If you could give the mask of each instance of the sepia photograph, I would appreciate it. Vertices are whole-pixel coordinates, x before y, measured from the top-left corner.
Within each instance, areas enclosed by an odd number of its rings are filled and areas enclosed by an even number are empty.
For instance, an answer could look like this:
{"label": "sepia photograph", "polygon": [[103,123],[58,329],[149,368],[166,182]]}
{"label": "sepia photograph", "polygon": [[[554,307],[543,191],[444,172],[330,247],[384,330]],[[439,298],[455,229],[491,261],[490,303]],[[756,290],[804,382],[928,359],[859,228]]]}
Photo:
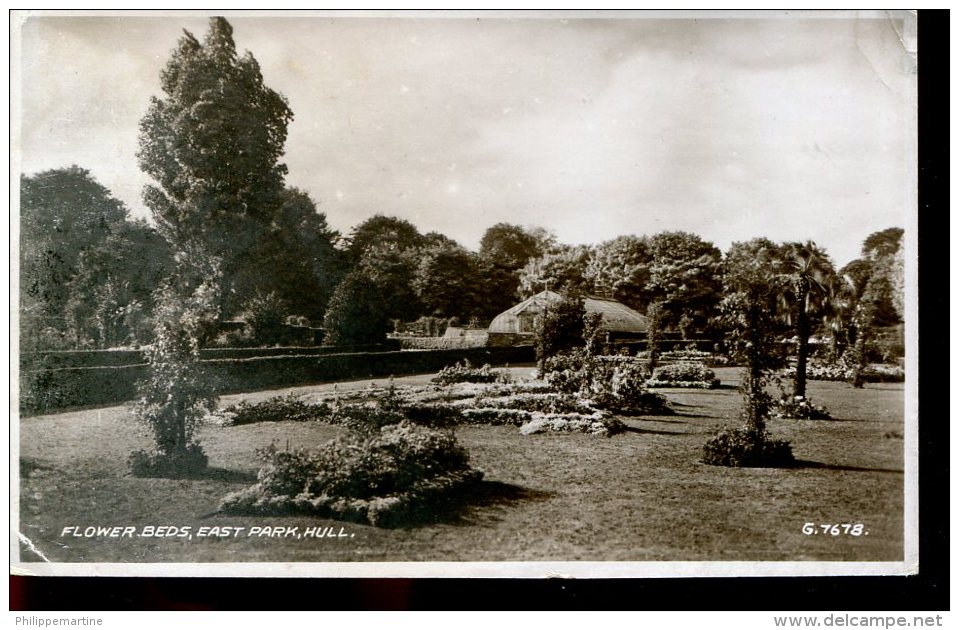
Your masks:
{"label": "sepia photograph", "polygon": [[906,11],[594,11],[77,11],[11,12],[11,574],[46,576],[477,577],[483,578],[912,575],[918,571],[917,34],[915,13]]}

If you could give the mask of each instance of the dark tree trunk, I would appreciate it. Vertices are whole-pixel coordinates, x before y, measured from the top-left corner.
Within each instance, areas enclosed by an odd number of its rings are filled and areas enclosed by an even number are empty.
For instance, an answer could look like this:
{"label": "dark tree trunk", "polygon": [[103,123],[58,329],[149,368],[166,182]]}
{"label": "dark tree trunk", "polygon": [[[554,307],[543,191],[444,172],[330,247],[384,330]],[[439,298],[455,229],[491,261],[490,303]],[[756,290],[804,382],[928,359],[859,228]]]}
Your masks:
{"label": "dark tree trunk", "polygon": [[807,377],[808,343],[810,334],[809,325],[809,319],[805,308],[806,294],[800,294],[798,302],[797,327],[798,340],[796,373],[794,384],[794,396],[805,398]]}

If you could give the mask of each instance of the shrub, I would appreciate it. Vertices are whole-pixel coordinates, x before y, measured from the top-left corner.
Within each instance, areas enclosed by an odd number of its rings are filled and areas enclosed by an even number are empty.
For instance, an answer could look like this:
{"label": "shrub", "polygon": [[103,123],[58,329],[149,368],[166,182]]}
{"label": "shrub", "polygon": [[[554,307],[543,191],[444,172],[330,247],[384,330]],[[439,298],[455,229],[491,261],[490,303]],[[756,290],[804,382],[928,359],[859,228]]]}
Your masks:
{"label": "shrub", "polygon": [[559,393],[579,396],[588,400],[596,407],[618,413],[630,415],[653,413],[669,413],[668,403],[664,397],[648,391],[645,384],[649,374],[639,360],[608,357],[592,357],[580,349],[548,358],[545,363],[545,376],[548,384]]}
{"label": "shrub", "polygon": [[588,415],[578,413],[562,414],[557,414],[534,412],[530,420],[519,428],[521,433],[525,435],[548,432],[581,432],[596,436],[608,437],[626,430],[626,424],[605,412],[598,411]]}
{"label": "shrub", "polygon": [[706,389],[718,387],[721,383],[716,377],[714,372],[702,363],[685,361],[678,363],[661,366],[655,369],[647,384],[650,387],[675,387],[702,388]]}
{"label": "shrub", "polygon": [[586,313],[584,300],[579,295],[568,295],[554,302],[546,304],[540,317],[536,319],[534,341],[538,368],[544,370],[546,360],[562,352],[570,351],[585,346],[584,331]]}
{"label": "shrub", "polygon": [[225,420],[225,424],[230,424],[235,426],[263,422],[298,421],[314,421],[331,414],[331,409],[328,405],[321,403],[309,403],[300,396],[291,393],[284,396],[275,396],[258,403],[250,403],[243,401],[227,407],[222,410],[217,414]]}
{"label": "shrub", "polygon": [[129,458],[133,474],[180,476],[193,473],[207,464],[200,446],[191,440],[197,427],[216,407],[216,398],[200,365],[199,346],[208,333],[217,311],[218,294],[217,275],[214,270],[205,281],[191,289],[185,278],[176,278],[157,291],[155,312],[156,326],[154,343],[146,353],[149,366],[149,377],[140,384],[140,397],[134,407],[135,416],[151,428],[154,439],[155,453],[136,452]]}
{"label": "shrub", "polygon": [[555,391],[566,394],[577,394],[589,388],[592,380],[592,370],[593,362],[583,349],[578,348],[568,352],[555,355],[545,359],[541,370],[546,381]]}
{"label": "shrub", "polygon": [[343,278],[334,291],[325,314],[323,327],[327,330],[324,343],[331,345],[351,345],[379,343],[385,340],[389,327],[387,318],[388,306],[385,302],[380,286],[360,270],[354,270]]}
{"label": "shrub", "polygon": [[494,371],[488,363],[479,368],[473,367],[467,358],[459,363],[444,367],[436,376],[432,378],[431,382],[443,385],[448,385],[458,383],[504,383],[509,381],[509,373],[504,371]]}
{"label": "shrub", "polygon": [[789,442],[782,440],[772,440],[763,432],[752,431],[746,428],[724,429],[704,444],[703,451],[703,462],[707,464],[740,467],[775,467],[790,466],[795,462]]}
{"label": "shrub", "polygon": [[279,343],[283,334],[283,326],[287,308],[284,303],[275,292],[264,293],[258,289],[243,305],[242,317],[250,329],[249,333],[255,345],[275,345]]}
{"label": "shrub", "polygon": [[353,432],[329,442],[315,451],[279,451],[273,446],[257,452],[266,465],[259,472],[257,484],[225,497],[220,506],[221,512],[249,514],[279,514],[295,512],[369,523],[378,526],[393,526],[419,520],[432,514],[438,502],[460,492],[482,478],[482,472],[470,467],[468,453],[456,441],[451,433],[439,432],[402,421],[368,434]]}
{"label": "shrub", "polygon": [[816,405],[805,397],[797,396],[783,395],[780,399],[773,404],[772,411],[773,415],[777,418],[784,419],[802,419],[825,420],[832,419],[832,417],[824,407]]}

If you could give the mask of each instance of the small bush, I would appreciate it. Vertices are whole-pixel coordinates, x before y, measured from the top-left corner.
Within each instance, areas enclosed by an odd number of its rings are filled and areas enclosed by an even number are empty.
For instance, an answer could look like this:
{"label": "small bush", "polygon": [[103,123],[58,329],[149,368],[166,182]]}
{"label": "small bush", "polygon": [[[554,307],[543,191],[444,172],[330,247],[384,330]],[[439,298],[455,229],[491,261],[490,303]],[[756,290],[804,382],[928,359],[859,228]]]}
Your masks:
{"label": "small bush", "polygon": [[204,471],[208,464],[208,458],[199,444],[194,442],[189,444],[182,450],[178,450],[167,453],[152,453],[142,450],[135,451],[129,456],[128,461],[133,476],[144,478],[169,478],[192,477]]}
{"label": "small bush", "polygon": [[482,478],[482,472],[471,468],[468,455],[451,434],[420,427],[405,420],[368,434],[353,432],[329,442],[315,451],[279,451],[273,446],[257,452],[266,465],[259,472],[257,484],[225,497],[220,506],[221,512],[245,514],[271,514],[302,513],[368,523],[379,526],[395,526],[424,518],[433,514],[438,503],[474,484]]}
{"label": "small bush", "polygon": [[624,415],[667,414],[672,413],[665,396],[648,391],[646,384],[649,374],[646,367],[637,362],[632,362],[614,366],[600,364],[593,370],[592,381],[587,398],[597,407]]}
{"label": "small bush", "polygon": [[437,384],[446,385],[458,383],[504,383],[509,381],[509,373],[504,371],[494,371],[488,363],[478,368],[473,367],[465,358],[462,362],[444,368],[430,381]]}
{"label": "small bush", "polygon": [[707,464],[735,467],[785,467],[796,463],[789,441],[770,439],[765,433],[738,428],[724,430],[706,442],[703,448],[703,462]]}
{"label": "small bush", "polygon": [[300,421],[314,421],[330,415],[332,410],[328,405],[321,403],[310,403],[294,393],[283,396],[275,396],[258,403],[250,403],[243,401],[227,407],[220,411],[217,415],[224,419],[223,424],[229,424],[235,426],[263,422]]}
{"label": "small bush", "polygon": [[546,381],[555,391],[566,394],[577,394],[588,389],[592,381],[592,362],[583,349],[575,349],[568,352],[548,357],[544,360],[542,372]]}
{"label": "small bush", "polygon": [[804,397],[784,395],[779,400],[774,402],[771,409],[774,416],[781,419],[802,419],[825,420],[832,419],[832,417],[824,407],[816,405]]}
{"label": "small bush", "polygon": [[577,350],[547,358],[544,367],[546,382],[557,392],[569,395],[577,395],[589,401],[592,406],[622,414],[631,415],[662,413],[670,413],[666,399],[660,395],[647,391],[646,384],[649,374],[645,366],[635,359],[625,359],[618,357],[592,357],[578,348]]}
{"label": "small bush", "polygon": [[650,387],[677,387],[709,389],[718,387],[720,383],[714,372],[703,364],[698,362],[685,361],[678,363],[664,365],[655,369],[647,384]]}

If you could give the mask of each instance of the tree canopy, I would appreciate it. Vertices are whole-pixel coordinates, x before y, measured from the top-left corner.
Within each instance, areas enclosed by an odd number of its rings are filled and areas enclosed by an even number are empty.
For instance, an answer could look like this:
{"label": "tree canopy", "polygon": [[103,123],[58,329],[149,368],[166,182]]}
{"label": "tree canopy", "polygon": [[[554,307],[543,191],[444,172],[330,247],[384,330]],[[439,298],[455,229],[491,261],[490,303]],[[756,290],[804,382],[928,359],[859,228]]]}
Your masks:
{"label": "tree canopy", "polygon": [[232,286],[232,280],[243,259],[267,233],[283,203],[286,166],[280,162],[292,113],[283,97],[265,85],[258,63],[249,52],[238,56],[229,23],[223,17],[214,17],[202,43],[186,31],[161,74],[162,97],[153,97],[140,126],[139,167],[158,184],[145,186],[143,198],[162,234],[179,250],[193,248],[223,260],[224,279],[230,290],[224,293],[240,300],[256,288]]}

